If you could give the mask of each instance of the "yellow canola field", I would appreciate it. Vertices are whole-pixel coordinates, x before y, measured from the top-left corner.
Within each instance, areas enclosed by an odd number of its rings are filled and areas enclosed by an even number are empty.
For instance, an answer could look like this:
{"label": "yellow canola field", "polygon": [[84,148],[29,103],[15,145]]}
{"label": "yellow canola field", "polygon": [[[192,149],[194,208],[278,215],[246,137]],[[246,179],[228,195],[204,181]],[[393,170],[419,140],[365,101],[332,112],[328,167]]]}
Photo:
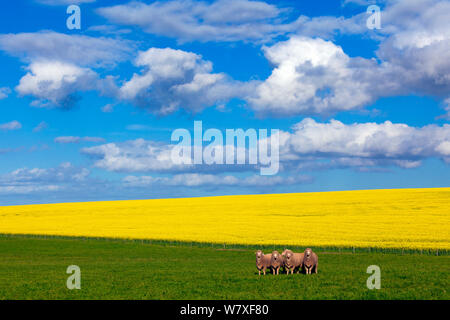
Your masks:
{"label": "yellow canola field", "polygon": [[0,234],[29,234],[120,238],[151,239],[236,244],[280,244],[306,246],[330,246],[428,249],[450,249],[450,188],[433,189],[406,189],[259,195],[174,199],[54,204],[0,207]]}

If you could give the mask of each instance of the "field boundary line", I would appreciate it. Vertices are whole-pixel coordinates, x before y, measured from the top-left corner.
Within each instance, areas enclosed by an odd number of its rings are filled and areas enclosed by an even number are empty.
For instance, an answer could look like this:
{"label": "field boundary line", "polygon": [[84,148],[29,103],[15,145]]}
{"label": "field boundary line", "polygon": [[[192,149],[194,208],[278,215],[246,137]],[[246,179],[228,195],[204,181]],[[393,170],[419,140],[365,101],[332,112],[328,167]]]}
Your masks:
{"label": "field boundary line", "polygon": [[264,251],[280,250],[288,248],[294,251],[302,251],[307,247],[312,247],[316,251],[325,254],[352,254],[361,253],[410,254],[439,255],[448,256],[450,253],[450,249],[434,248],[398,248],[362,247],[354,246],[350,247],[328,246],[291,245],[275,244],[271,245],[267,244],[230,244],[206,242],[186,241],[163,239],[146,239],[122,238],[100,237],[74,236],[34,234],[18,234],[0,233],[0,239],[12,238],[35,239],[50,239],[92,241],[119,242],[128,243],[149,244],[165,246],[186,247],[209,248],[220,250],[239,250],[250,251],[260,249]]}

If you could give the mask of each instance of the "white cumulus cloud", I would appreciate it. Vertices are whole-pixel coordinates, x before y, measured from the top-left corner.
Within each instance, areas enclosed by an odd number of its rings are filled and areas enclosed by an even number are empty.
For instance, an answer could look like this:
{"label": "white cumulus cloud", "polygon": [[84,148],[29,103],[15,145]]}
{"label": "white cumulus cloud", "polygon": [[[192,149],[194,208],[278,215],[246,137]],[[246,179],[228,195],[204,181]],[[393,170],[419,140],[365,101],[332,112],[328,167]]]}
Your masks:
{"label": "white cumulus cloud", "polygon": [[46,106],[50,104],[61,106],[65,108],[72,108],[79,98],[77,94],[80,91],[89,90],[97,86],[96,82],[98,81],[97,74],[93,71],[87,68],[82,68],[72,64],[55,61],[41,61],[39,62],[34,62],[28,67],[28,71],[26,75],[22,77],[16,89],[20,95],[30,95],[36,98],[33,105],[40,106]]}
{"label": "white cumulus cloud", "polygon": [[204,61],[201,56],[194,53],[168,48],[151,48],[146,51],[139,53],[135,64],[143,69],[140,74],[134,74],[131,79],[123,84],[120,89],[120,98],[159,114],[170,114],[181,108],[194,112],[200,111],[207,107],[227,102],[230,98],[242,96],[249,88],[250,84],[243,84],[228,78],[225,74],[212,72],[212,62]]}
{"label": "white cumulus cloud", "polygon": [[312,119],[307,118],[294,126],[292,132],[287,133],[287,138],[282,143],[280,155],[280,160],[287,159],[293,161],[331,159],[335,165],[346,166],[366,166],[370,167],[388,165],[394,165],[406,168],[413,168],[419,166],[421,160],[434,157],[447,160],[450,141],[450,125],[446,124],[442,126],[432,125],[421,127],[412,127],[405,124],[395,124],[388,121],[380,124],[374,123],[365,123],[345,124],[334,119],[327,123],[319,123]]}

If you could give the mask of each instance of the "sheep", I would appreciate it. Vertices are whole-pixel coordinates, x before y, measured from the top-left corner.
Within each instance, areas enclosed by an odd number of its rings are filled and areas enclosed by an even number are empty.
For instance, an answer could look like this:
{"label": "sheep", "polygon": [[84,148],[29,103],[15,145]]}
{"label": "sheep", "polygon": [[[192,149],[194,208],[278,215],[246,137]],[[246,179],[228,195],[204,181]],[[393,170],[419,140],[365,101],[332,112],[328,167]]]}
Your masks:
{"label": "sheep", "polygon": [[286,260],[286,256],[285,258],[287,251],[288,253],[289,249],[285,249],[282,253],[283,261],[282,272],[285,272],[286,270],[286,265],[285,267]]}
{"label": "sheep", "polygon": [[280,268],[283,264],[284,263],[282,255],[277,251],[276,250],[272,252],[271,259],[271,263],[272,271],[274,275],[277,274],[278,276]]}
{"label": "sheep", "polygon": [[297,269],[297,273],[299,273],[303,265],[304,253],[295,253],[290,250],[286,249],[283,253],[284,253],[284,264],[288,275],[291,271],[291,274],[293,274],[295,269]]}
{"label": "sheep", "polygon": [[313,270],[315,272],[313,273],[318,273],[318,258],[317,254],[313,252],[310,248],[307,248],[304,252],[303,267],[305,270],[306,274],[311,274]]}
{"label": "sheep", "polygon": [[285,256],[287,251],[289,251],[289,249],[285,249],[282,253],[281,256],[282,254],[283,262],[282,267],[279,269],[282,269],[282,272],[285,272],[286,270],[285,261],[286,263],[286,258]]}
{"label": "sheep", "polygon": [[264,254],[261,250],[257,250],[255,254],[256,254],[256,266],[260,276],[261,274],[261,270],[262,270],[264,275],[266,275],[266,270],[267,268],[271,268],[271,262],[272,254]]}

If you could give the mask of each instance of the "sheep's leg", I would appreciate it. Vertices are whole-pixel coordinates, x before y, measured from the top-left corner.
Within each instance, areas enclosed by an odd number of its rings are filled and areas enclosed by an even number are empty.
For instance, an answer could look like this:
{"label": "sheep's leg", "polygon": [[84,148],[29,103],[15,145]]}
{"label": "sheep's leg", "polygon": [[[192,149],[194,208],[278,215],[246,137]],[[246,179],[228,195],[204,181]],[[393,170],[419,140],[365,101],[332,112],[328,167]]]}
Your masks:
{"label": "sheep's leg", "polygon": [[315,272],[317,275],[318,271],[318,261],[315,266]]}

